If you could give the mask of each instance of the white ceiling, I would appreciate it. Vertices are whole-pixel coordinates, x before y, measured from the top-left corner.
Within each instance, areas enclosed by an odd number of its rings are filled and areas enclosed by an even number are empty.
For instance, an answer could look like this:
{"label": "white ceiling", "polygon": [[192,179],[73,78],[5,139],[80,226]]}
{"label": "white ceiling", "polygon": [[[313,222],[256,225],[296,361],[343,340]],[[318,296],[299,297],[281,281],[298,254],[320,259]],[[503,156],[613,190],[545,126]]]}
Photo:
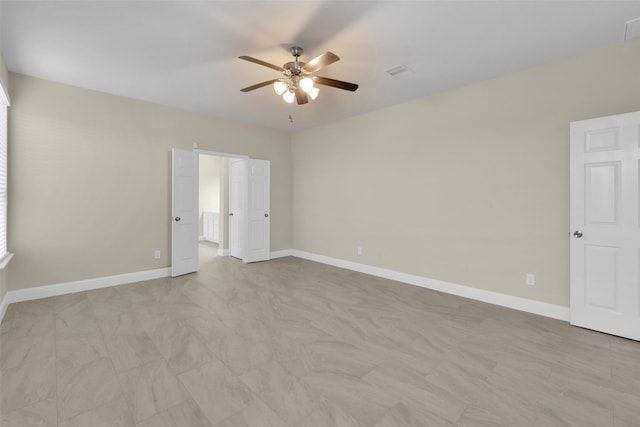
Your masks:
{"label": "white ceiling", "polygon": [[[0,1],[1,49],[8,68],[12,71],[82,87],[288,131],[297,131],[532,67],[624,42],[625,22],[640,17],[640,1],[249,1]],[[303,62],[329,50],[342,58],[316,74],[357,83],[361,86],[355,93],[322,86],[319,98],[305,105],[285,104],[269,86],[244,94],[238,89],[280,76],[277,71],[238,59],[239,55],[252,56],[277,65],[293,60],[287,49],[294,44],[304,48]],[[394,79],[384,71],[402,63],[414,72]]]}

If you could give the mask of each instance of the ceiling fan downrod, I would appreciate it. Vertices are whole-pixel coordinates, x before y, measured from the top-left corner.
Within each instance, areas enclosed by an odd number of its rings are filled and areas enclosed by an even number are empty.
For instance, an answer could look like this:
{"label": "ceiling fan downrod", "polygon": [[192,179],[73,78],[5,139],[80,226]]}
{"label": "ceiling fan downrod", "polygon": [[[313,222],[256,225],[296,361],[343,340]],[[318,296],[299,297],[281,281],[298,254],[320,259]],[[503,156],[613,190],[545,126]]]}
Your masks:
{"label": "ceiling fan downrod", "polygon": [[297,46],[292,46],[290,49],[291,54],[296,58],[295,61],[298,62],[298,58],[304,53],[304,51],[301,47]]}

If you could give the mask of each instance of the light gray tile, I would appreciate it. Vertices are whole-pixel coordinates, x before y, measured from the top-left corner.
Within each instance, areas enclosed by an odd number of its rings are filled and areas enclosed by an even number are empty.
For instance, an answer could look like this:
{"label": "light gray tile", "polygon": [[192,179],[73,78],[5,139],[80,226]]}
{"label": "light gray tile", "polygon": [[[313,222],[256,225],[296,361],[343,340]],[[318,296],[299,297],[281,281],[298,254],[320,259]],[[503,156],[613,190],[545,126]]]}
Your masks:
{"label": "light gray tile", "polygon": [[292,374],[281,367],[279,363],[272,361],[243,375],[241,379],[253,392],[257,396],[269,406],[284,420],[291,425],[295,425],[302,419],[310,414],[321,400],[321,395]]}
{"label": "light gray tile", "polygon": [[2,371],[1,386],[1,407],[3,412],[8,412],[31,405],[43,400],[51,399],[55,399],[56,395],[56,362],[54,357],[43,359],[28,363],[24,363],[15,368]]}
{"label": "light gray tile", "polygon": [[610,339],[610,348],[613,354],[619,356],[625,356],[632,359],[636,360],[640,365],[640,345],[638,345],[638,341],[622,338],[612,336]]}
{"label": "light gray tile", "polygon": [[78,292],[54,297],[55,314],[84,312],[86,314],[93,314],[91,305],[86,292]]}
{"label": "light gray tile", "polygon": [[289,424],[285,423],[272,409],[259,399],[254,399],[250,404],[237,413],[217,424],[213,427],[245,427],[249,426],[272,427],[289,427]]}
{"label": "light gray tile", "polygon": [[409,406],[403,403],[399,403],[390,409],[373,427],[413,427],[436,426],[441,427],[454,426],[455,424],[440,417],[432,412],[416,406]]}
{"label": "light gray tile", "polygon": [[93,308],[95,315],[99,317],[116,315],[120,313],[130,311],[133,307],[133,302],[119,292],[117,286],[88,291],[87,294]]}
{"label": "light gray tile", "polygon": [[469,399],[471,403],[467,405],[456,423],[463,426],[483,425],[508,426],[516,425],[523,426],[533,426],[536,419],[538,408],[535,403],[525,394],[521,394],[510,388],[493,384],[485,379],[476,379],[471,386],[475,394]]}
{"label": "light gray tile", "polygon": [[202,365],[215,359],[207,344],[195,330],[183,320],[177,319],[172,316],[167,316],[160,321],[149,331],[151,339],[167,362],[170,369],[176,373],[180,373],[197,368]]}
{"label": "light gray tile", "polygon": [[105,337],[110,337],[115,335],[119,335],[146,332],[147,320],[144,316],[141,311],[132,310],[119,313],[111,313],[98,317],[98,323],[101,330]]}
{"label": "light gray tile", "polygon": [[134,425],[132,407],[142,427],[214,426],[225,427],[266,425],[296,427],[403,427],[415,425],[602,426],[637,426],[640,391],[640,343],[577,328],[562,322],[294,258],[283,258],[248,266],[232,258],[214,258],[202,264],[199,273],[11,305],[0,327],[0,374],[3,424],[50,426],[58,417],[60,427]]}
{"label": "light gray tile", "polygon": [[160,360],[145,364],[137,368],[118,374],[119,381],[136,423],[151,417],[190,398],[182,384],[174,374],[168,369],[164,360]]}
{"label": "light gray tile", "polygon": [[272,330],[270,327],[271,318],[265,316],[261,316],[254,312],[250,317],[240,310],[241,307],[235,307],[238,309],[237,314],[233,319],[228,319],[224,320],[225,325],[238,335],[250,341],[255,342],[263,340],[272,335]]}
{"label": "light gray tile", "polygon": [[611,369],[612,381],[616,390],[621,391],[627,394],[634,395],[640,399],[640,358],[634,355],[626,354],[622,355],[618,354],[613,354],[611,357]]}
{"label": "light gray tile", "polygon": [[47,358],[55,357],[55,334],[46,334],[38,336],[29,336],[3,341],[3,345],[0,349],[0,368],[4,370],[18,367],[23,364],[33,362]]}
{"label": "light gray tile", "polygon": [[251,391],[227,368],[220,361],[213,361],[197,369],[180,374],[179,378],[210,422],[215,424],[238,412],[251,403],[252,397]]}
{"label": "light gray tile", "polygon": [[412,406],[419,407],[441,419],[444,423],[449,422],[453,423],[459,418],[465,408],[466,404],[459,399],[457,395],[426,381],[420,372],[399,364],[386,363],[375,368],[363,378],[365,382],[398,398],[404,404],[396,407],[390,414],[391,418],[405,419],[422,418],[417,416],[418,411],[409,410]]}
{"label": "light gray tile", "polygon": [[233,331],[227,327],[224,323],[214,316],[197,316],[183,320],[183,324],[197,334],[209,347],[213,346],[221,340],[228,336],[233,334]]}
{"label": "light gray tile", "polygon": [[0,325],[1,337],[4,342],[8,342],[14,339],[18,339],[30,336],[40,336],[54,333],[55,329],[54,315],[52,314],[39,315],[14,314],[10,315],[6,314]]}
{"label": "light gray tile", "polygon": [[305,346],[311,354],[312,371],[317,372],[342,373],[358,377],[364,376],[376,366],[384,362],[385,359],[379,355],[368,350],[362,349],[350,343],[335,341],[327,341],[323,340],[309,343]]}
{"label": "light gray tile", "polygon": [[16,315],[21,316],[33,316],[38,317],[53,314],[54,310],[54,302],[53,298],[44,298],[40,299],[13,303],[9,304],[6,311],[5,316],[11,317]]}
{"label": "light gray tile", "polygon": [[83,310],[79,311],[64,311],[56,315],[55,322],[55,329],[57,338],[64,338],[75,335],[95,334],[100,335],[101,333],[98,322],[92,311],[93,310]]}
{"label": "light gray tile", "polygon": [[57,364],[58,370],[63,369],[76,368],[109,356],[108,354],[104,340],[101,334],[78,334],[80,333],[57,339],[56,344]]}
{"label": "light gray tile", "polygon": [[[197,405],[191,400],[187,400],[162,412],[157,414],[150,418],[136,425],[136,427],[211,427],[212,425],[207,419]],[[247,423],[245,426],[249,426]]]}
{"label": "light gray tile", "polygon": [[615,417],[617,418],[614,418],[614,422],[613,426],[616,427],[637,427],[637,423],[635,420],[631,421],[619,418]]}
{"label": "light gray tile", "polygon": [[162,356],[146,332],[135,332],[133,333],[124,333],[105,336],[105,343],[116,372],[122,372],[162,358]]}
{"label": "light gray tile", "polygon": [[81,413],[69,419],[61,421],[57,427],[134,427],[135,425],[125,402],[121,397],[116,400]]}
{"label": "light gray tile", "polygon": [[320,373],[307,375],[301,379],[326,399],[336,405],[360,423],[366,425],[372,425],[380,419],[393,406],[400,402],[398,398],[367,383],[359,378],[343,374]]}
{"label": "light gray tile", "polygon": [[362,424],[338,406],[328,401],[322,401],[312,413],[298,424],[299,427],[365,427],[365,424]]}
{"label": "light gray tile", "polygon": [[273,358],[274,352],[271,344],[267,340],[252,341],[248,340],[241,336],[236,334],[232,334],[225,337],[218,342],[211,345],[213,354],[220,360],[224,362],[235,374],[241,375],[264,364]]}
{"label": "light gray tile", "polygon": [[56,403],[54,399],[47,399],[35,403],[31,405],[2,414],[2,419],[0,425],[4,427],[57,427],[57,420]]}
{"label": "light gray tile", "polygon": [[145,303],[145,309],[149,315],[166,315],[179,319],[186,319],[198,316],[212,316],[213,312],[210,307],[205,307],[203,301],[195,300],[181,291],[179,282],[186,279],[178,277],[170,283],[170,287],[166,288],[161,287],[160,289],[165,291],[165,293],[157,296],[154,300],[154,304]]}
{"label": "light gray tile", "polygon": [[148,302],[154,300],[154,294],[146,287],[141,285],[145,282],[138,282],[116,287],[116,291],[120,297],[132,304],[134,306]]}
{"label": "light gray tile", "polygon": [[637,425],[640,418],[640,410],[639,399],[637,395],[618,394],[615,399],[614,404],[614,426],[631,426],[635,424]]}
{"label": "light gray tile", "polygon": [[120,398],[122,394],[111,362],[108,358],[104,358],[78,367],[68,368],[58,368],[58,391],[57,405],[59,421],[66,420],[79,414],[96,408]]}
{"label": "light gray tile", "polygon": [[574,407],[570,404],[564,405],[564,407],[556,406],[552,408],[540,408],[535,425],[536,427],[559,426],[602,427],[606,427],[613,426],[614,419],[611,411],[604,413],[590,411],[581,414],[576,412],[579,408]]}

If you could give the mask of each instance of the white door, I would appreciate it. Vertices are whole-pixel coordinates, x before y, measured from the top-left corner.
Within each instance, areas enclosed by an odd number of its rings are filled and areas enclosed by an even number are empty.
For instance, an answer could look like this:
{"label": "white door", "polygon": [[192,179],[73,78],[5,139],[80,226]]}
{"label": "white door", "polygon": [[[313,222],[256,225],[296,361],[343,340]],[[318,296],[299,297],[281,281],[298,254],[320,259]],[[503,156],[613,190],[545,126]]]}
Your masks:
{"label": "white door", "polygon": [[248,193],[247,198],[247,229],[243,262],[249,262],[264,261],[270,259],[270,162],[266,160],[249,159],[247,166],[247,189]]}
{"label": "white door", "polygon": [[640,221],[639,212],[640,112],[638,112],[571,123],[570,174],[570,222],[571,324],[633,339],[640,340]]}
{"label": "white door", "polygon": [[241,159],[235,159],[230,161],[229,174],[229,252],[232,257],[243,259],[244,231],[244,222],[245,191],[246,175],[245,160]]}
{"label": "white door", "polygon": [[194,272],[198,270],[198,164],[198,155],[192,152],[173,148],[172,153],[172,230],[171,257],[172,261],[171,272],[172,277]]}

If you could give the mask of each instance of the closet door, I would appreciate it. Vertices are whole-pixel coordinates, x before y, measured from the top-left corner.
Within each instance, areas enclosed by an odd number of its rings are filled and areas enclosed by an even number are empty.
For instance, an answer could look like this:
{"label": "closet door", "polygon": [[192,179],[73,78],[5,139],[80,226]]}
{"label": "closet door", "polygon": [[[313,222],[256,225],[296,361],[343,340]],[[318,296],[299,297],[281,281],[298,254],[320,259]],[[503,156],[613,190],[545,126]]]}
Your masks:
{"label": "closet door", "polygon": [[570,224],[571,324],[633,339],[640,340],[640,219],[639,212],[640,112],[575,122],[571,123],[570,172]]}

